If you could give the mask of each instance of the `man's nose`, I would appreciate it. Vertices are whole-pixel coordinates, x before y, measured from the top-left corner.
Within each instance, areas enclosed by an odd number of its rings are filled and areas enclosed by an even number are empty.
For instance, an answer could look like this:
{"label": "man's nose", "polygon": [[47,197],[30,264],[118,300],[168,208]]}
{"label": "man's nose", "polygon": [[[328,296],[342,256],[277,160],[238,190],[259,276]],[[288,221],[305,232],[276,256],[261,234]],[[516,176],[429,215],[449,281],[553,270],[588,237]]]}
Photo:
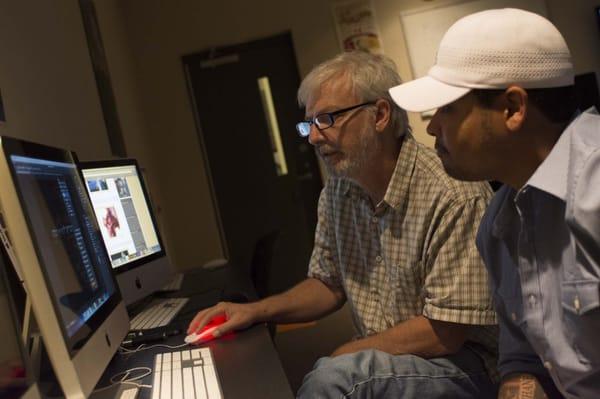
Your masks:
{"label": "man's nose", "polygon": [[430,120],[426,128],[426,130],[429,135],[437,137],[440,131],[439,126],[438,118],[437,117],[438,115],[438,111],[436,111],[433,116]]}
{"label": "man's nose", "polygon": [[316,124],[312,123],[310,128],[310,132],[308,138],[308,140],[311,145],[315,145],[324,140],[324,136],[322,131],[321,130],[317,128]]}

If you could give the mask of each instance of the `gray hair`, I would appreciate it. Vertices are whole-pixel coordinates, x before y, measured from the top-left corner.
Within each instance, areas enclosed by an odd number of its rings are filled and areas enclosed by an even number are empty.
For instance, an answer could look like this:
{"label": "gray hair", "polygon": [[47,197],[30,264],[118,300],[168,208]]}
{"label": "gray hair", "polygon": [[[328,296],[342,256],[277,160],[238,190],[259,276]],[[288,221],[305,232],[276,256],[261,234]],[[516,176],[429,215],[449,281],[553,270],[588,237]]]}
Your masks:
{"label": "gray hair", "polygon": [[388,57],[381,55],[377,55],[362,51],[351,51],[342,53],[316,66],[304,79],[299,87],[297,96],[299,105],[304,107],[310,95],[318,91],[322,84],[333,78],[340,76],[346,76],[350,83],[353,94],[362,102],[384,99],[389,102],[391,109],[391,123],[396,135],[400,137],[410,130],[406,111],[398,107],[392,99],[388,91],[389,89],[402,83],[394,62]]}

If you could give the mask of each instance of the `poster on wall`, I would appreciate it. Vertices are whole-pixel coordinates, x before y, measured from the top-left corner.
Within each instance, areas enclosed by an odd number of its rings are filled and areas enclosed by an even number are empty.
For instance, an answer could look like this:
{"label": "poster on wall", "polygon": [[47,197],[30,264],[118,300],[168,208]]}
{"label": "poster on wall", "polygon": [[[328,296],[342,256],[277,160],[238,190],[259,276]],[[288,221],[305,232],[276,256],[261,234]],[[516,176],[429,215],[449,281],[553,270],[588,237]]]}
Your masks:
{"label": "poster on wall", "polygon": [[332,3],[332,7],[336,29],[340,45],[343,51],[347,51],[362,50],[377,54],[382,54],[383,50],[380,37],[381,37],[375,21],[374,13],[371,1],[367,0],[352,0]]}
{"label": "poster on wall", "polygon": [[[519,0],[448,0],[433,4],[433,5],[405,11],[400,13],[400,20],[412,69],[413,79],[425,76],[430,68],[435,62],[435,58],[438,46],[445,32],[459,19],[470,14],[488,9],[512,7],[524,9],[546,16],[547,12],[544,0],[530,0],[526,2]],[[433,110],[422,114],[423,119],[433,115]]]}

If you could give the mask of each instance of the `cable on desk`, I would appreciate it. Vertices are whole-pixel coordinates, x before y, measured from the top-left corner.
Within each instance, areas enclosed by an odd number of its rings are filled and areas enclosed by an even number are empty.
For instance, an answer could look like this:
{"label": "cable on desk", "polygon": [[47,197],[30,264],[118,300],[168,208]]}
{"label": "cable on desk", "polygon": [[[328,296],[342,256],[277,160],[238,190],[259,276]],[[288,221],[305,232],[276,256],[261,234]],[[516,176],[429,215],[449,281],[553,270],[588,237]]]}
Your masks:
{"label": "cable on desk", "polygon": [[[134,385],[139,388],[152,388],[151,385],[140,384],[133,382],[144,378],[152,373],[152,369],[148,367],[136,367],[118,373],[112,376],[109,380],[111,384],[105,387],[96,389],[91,393],[96,393],[102,391],[112,388],[117,385],[124,384]],[[135,376],[130,377],[131,373],[139,370],[144,371],[142,374]]]}
{"label": "cable on desk", "polygon": [[140,345],[138,348],[134,349],[129,349],[122,346],[119,347],[119,351],[118,353],[123,355],[126,354],[132,354],[151,349],[159,347],[162,347],[170,349],[178,349],[187,346],[191,345],[187,343],[183,344],[174,346],[165,344],[158,344],[145,347],[145,344]]}
{"label": "cable on desk", "polygon": [[[136,367],[118,373],[114,375],[109,379],[110,385],[95,390],[91,393],[94,393],[110,389],[119,384],[127,384],[135,386],[139,388],[153,388],[149,385],[140,384],[133,382],[144,378],[152,373],[152,369],[148,367]],[[162,347],[170,349],[177,349],[191,345],[187,343],[175,346],[163,344],[158,344],[146,347],[143,343],[135,349],[130,349],[120,346],[118,353],[123,355],[126,354],[133,354],[142,351],[159,347]],[[131,373],[138,370],[142,370],[146,372],[137,376],[130,377]]]}

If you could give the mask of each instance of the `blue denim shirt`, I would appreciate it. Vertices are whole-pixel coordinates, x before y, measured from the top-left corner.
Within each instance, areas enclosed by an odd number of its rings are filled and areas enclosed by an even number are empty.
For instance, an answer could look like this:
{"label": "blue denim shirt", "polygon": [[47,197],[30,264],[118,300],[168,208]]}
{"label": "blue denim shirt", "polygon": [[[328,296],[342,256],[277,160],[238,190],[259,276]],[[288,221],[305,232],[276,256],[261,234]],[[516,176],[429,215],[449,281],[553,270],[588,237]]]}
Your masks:
{"label": "blue denim shirt", "polygon": [[549,155],[527,182],[518,192],[506,186],[502,187],[492,201],[482,221],[477,238],[477,245],[488,269],[500,328],[498,369],[502,376],[519,371],[543,376],[548,372],[561,393],[569,398],[600,397],[600,134],[600,116],[593,108],[578,116],[563,133]]}

